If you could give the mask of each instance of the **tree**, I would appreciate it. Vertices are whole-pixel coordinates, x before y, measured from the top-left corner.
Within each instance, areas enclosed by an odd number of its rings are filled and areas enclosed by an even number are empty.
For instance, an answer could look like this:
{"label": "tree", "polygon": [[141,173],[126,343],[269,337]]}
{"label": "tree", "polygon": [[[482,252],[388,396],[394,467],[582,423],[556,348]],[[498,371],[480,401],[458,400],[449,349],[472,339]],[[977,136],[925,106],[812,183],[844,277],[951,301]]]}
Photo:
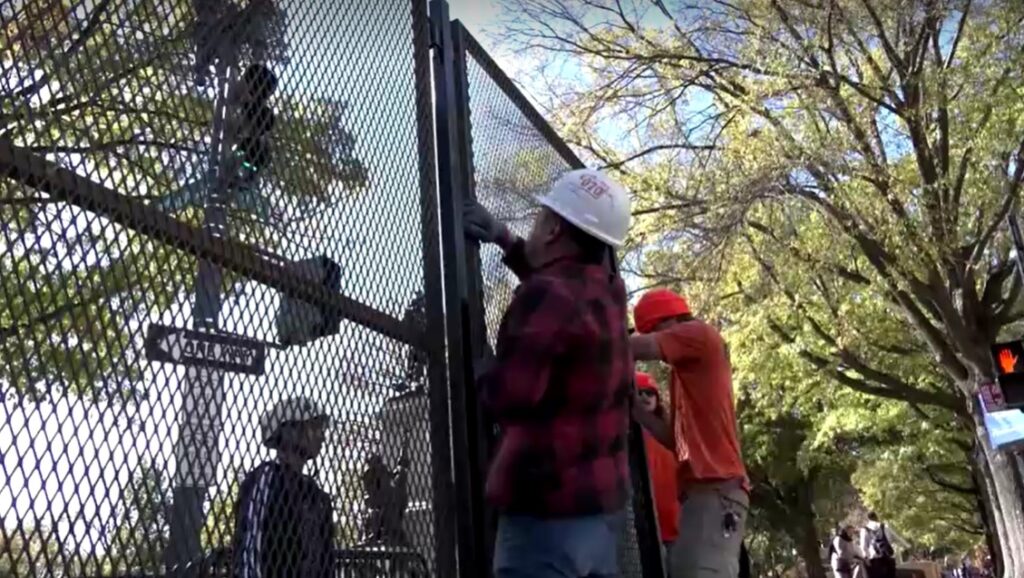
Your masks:
{"label": "tree", "polygon": [[28,578],[38,576],[64,576],[69,573],[61,571],[66,561],[66,555],[52,532],[40,526],[19,525],[15,527],[0,527],[0,578]]}
{"label": "tree", "polygon": [[[799,553],[809,578],[825,578],[821,546],[830,521],[841,518],[843,502],[836,499],[844,494],[829,486],[849,487],[849,462],[827,454],[808,452],[804,446],[808,441],[809,423],[794,411],[765,421],[764,415],[753,416],[751,412],[742,412],[739,417],[743,426],[745,457],[751,482],[751,520],[755,521],[755,527],[775,538],[767,544],[772,550],[787,546]],[[786,536],[780,545],[778,536]]]}
{"label": "tree", "polygon": [[[0,136],[130,197],[160,207],[182,221],[197,225],[201,219],[214,105],[214,87],[197,88],[194,82],[193,9],[191,0],[102,0],[85,4],[68,0],[35,0],[4,5],[13,12],[0,29],[6,40],[0,48]],[[152,313],[165,310],[191,289],[197,262],[192,256],[122,228],[5,178],[0,181],[0,356],[22,362],[0,365],[0,376],[14,395],[43,396],[57,391],[114,397],[139,393],[133,384],[140,372],[137,323]],[[278,92],[273,99],[278,118],[272,135],[277,157],[302,161],[272,163],[257,192],[238,196],[227,210],[231,236],[272,250],[288,240],[289,226],[277,212],[307,217],[347,198],[337,188],[356,191],[366,183],[366,169],[354,153],[354,138],[342,127],[343,101]],[[280,58],[269,63],[281,70],[287,63]],[[226,274],[225,289],[240,280]]]}
{"label": "tree", "polygon": [[[570,3],[557,0],[512,0],[521,23],[509,25],[511,37],[562,62],[570,58],[581,73],[554,88],[557,119],[574,141],[607,167],[617,169],[636,193],[639,214],[647,218],[635,229],[643,250],[635,272],[654,283],[684,282],[720,299],[739,294],[750,300],[774,335],[835,385],[908,404],[920,419],[944,424],[951,413],[958,429],[973,438],[975,466],[1007,577],[1024,572],[1024,505],[1015,479],[1013,456],[995,451],[986,438],[975,399],[976,387],[995,377],[987,347],[1020,320],[1021,281],[1014,273],[1003,222],[1016,207],[1024,174],[1021,104],[1024,5],[1010,1],[930,0],[917,2],[740,0],[727,3]],[[602,138],[614,121],[616,139]]]}
{"label": "tree", "polygon": [[[753,484],[752,506],[778,533],[790,532],[794,521],[816,517],[817,537],[824,537],[844,520],[861,526],[866,510],[877,510],[916,546],[930,548],[948,547],[961,553],[979,542],[984,530],[977,512],[980,493],[967,460],[971,449],[971,436],[958,427],[954,412],[934,410],[926,421],[908,404],[833,386],[831,377],[805,361],[801,348],[785,342],[772,330],[757,302],[744,299],[727,299],[704,311],[727,328],[735,382],[739,391],[738,410],[745,459]],[[806,535],[814,534],[813,525],[805,523]],[[800,544],[800,535],[792,537],[792,543]]]}

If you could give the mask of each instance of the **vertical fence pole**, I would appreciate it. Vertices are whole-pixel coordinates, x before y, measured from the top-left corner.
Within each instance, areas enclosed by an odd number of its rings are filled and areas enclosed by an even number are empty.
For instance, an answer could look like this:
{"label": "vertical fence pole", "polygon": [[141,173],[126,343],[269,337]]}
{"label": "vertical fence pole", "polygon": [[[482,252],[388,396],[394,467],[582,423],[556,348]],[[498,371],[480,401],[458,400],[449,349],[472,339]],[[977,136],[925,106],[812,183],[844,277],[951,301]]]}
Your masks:
{"label": "vertical fence pole", "polygon": [[456,58],[447,2],[443,0],[430,0],[434,52],[436,125],[442,250],[444,257],[444,272],[446,327],[452,418],[452,443],[459,453],[454,461],[455,489],[458,496],[456,533],[458,537],[459,576],[483,576],[487,571],[481,556],[479,529],[474,522],[474,510],[481,505],[473,488],[473,479],[476,459],[468,450],[471,442],[467,390],[473,386],[472,354],[466,329],[469,316],[467,293],[466,246],[462,224],[463,203],[466,198],[464,143],[464,127],[460,126],[460,109],[457,74],[454,64]]}
{"label": "vertical fence pole", "polygon": [[[497,524],[496,513],[485,504],[485,489],[487,469],[494,441],[493,426],[482,412],[476,389],[468,387],[465,398],[467,426],[471,434],[467,448],[471,461],[469,475],[474,508],[472,513],[476,537],[477,556],[480,564],[479,576],[491,576],[495,533]],[[460,21],[456,20],[451,25],[453,52],[452,64],[455,83],[456,116],[460,134],[458,143],[465,197],[476,201],[475,171],[471,113],[469,99],[469,78],[467,61],[469,54],[467,38],[469,34]],[[484,345],[488,339],[488,330],[483,298],[483,283],[479,247],[469,244],[465,253],[467,314],[463,320],[464,334],[470,336],[467,345],[467,376],[472,377],[474,363],[484,355]]]}
{"label": "vertical fence pole", "polygon": [[411,0],[412,8],[414,43],[414,65],[416,77],[417,135],[420,154],[421,222],[423,243],[426,316],[426,334],[431,338],[423,345],[428,348],[427,380],[429,391],[432,488],[433,496],[433,532],[435,565],[433,575],[458,577],[457,543],[452,528],[456,519],[451,434],[450,392],[444,342],[436,337],[445,334],[445,294],[443,288],[443,263],[440,242],[438,194],[435,179],[434,125],[431,104],[430,42],[431,26],[426,3],[421,0]]}
{"label": "vertical fence pole", "polygon": [[665,564],[661,552],[661,541],[647,459],[642,427],[636,422],[631,420],[629,431],[629,459],[633,490],[632,501],[633,514],[642,575],[648,578],[665,576]]}
{"label": "vertical fence pole", "polygon": [[[222,372],[188,368],[185,376],[181,407],[179,411],[179,433],[175,448],[177,479],[172,496],[173,501],[165,562],[169,573],[194,575],[198,570],[197,563],[202,554],[200,534],[204,521],[202,508],[208,486],[196,480],[197,470],[205,465],[215,472],[219,461],[217,452],[224,381]],[[213,235],[226,238],[228,234],[226,212],[227,199],[226,158],[230,144],[225,128],[228,113],[229,95],[236,58],[234,48],[225,49],[216,64],[216,89],[206,182],[207,196],[204,211],[204,230]],[[192,325],[195,330],[217,331],[222,304],[221,286],[224,273],[219,266],[205,259],[199,259],[192,312]]]}

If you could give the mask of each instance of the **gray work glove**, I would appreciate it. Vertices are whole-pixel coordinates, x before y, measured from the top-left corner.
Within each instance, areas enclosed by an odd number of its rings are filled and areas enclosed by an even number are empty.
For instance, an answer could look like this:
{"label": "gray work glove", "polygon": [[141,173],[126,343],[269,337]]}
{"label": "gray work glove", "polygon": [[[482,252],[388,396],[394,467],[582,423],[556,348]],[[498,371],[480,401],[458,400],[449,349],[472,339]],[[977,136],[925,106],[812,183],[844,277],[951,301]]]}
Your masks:
{"label": "gray work glove", "polygon": [[467,201],[464,206],[463,215],[463,223],[465,235],[472,240],[483,243],[502,243],[508,240],[511,235],[507,227],[502,223],[493,217],[487,209],[477,202],[473,201]]}

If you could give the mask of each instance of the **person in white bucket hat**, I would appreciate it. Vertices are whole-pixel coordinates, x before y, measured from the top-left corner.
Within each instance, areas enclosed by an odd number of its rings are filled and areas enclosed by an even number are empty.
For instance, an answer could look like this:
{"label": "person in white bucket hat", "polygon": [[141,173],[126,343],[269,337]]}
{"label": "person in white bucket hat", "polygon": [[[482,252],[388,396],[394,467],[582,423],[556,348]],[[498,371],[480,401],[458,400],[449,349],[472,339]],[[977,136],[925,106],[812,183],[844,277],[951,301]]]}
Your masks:
{"label": "person in white bucket hat", "polygon": [[233,576],[271,578],[300,577],[333,578],[335,573],[332,548],[334,534],[332,500],[314,478],[304,473],[305,466],[320,455],[330,417],[316,402],[304,397],[294,397],[281,400],[262,416],[260,423],[261,443],[277,452],[277,459],[266,461],[246,475],[240,486],[233,547]]}
{"label": "person in white bucket hat", "polygon": [[630,208],[628,192],[600,171],[574,170],[559,178],[543,198],[529,238],[520,240],[478,203],[467,203],[463,223],[467,237],[474,241],[497,243],[505,253],[504,262],[521,280],[499,328],[495,355],[485,363],[477,382],[481,403],[500,427],[501,439],[487,478],[486,495],[500,515],[493,562],[495,578],[529,577],[595,577],[618,576],[618,545],[624,525],[629,483],[626,444],[634,373],[626,326],[627,306],[625,286],[614,266],[614,249],[621,247],[629,230]]}

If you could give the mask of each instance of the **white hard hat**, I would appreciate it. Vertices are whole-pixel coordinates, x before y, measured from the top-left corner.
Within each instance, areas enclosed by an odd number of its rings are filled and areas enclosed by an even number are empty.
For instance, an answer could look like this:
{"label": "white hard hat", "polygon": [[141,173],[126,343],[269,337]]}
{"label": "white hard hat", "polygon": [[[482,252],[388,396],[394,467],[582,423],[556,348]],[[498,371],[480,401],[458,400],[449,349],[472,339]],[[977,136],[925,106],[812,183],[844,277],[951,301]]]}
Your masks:
{"label": "white hard hat", "polygon": [[283,424],[305,422],[321,419],[329,423],[329,415],[315,402],[303,397],[295,397],[281,400],[261,418],[260,423],[263,442],[268,443],[276,436]]}
{"label": "white hard hat", "polygon": [[600,171],[587,169],[569,171],[555,182],[548,194],[539,199],[539,203],[590,235],[616,248],[621,247],[628,233],[631,215],[629,194],[625,188]]}

